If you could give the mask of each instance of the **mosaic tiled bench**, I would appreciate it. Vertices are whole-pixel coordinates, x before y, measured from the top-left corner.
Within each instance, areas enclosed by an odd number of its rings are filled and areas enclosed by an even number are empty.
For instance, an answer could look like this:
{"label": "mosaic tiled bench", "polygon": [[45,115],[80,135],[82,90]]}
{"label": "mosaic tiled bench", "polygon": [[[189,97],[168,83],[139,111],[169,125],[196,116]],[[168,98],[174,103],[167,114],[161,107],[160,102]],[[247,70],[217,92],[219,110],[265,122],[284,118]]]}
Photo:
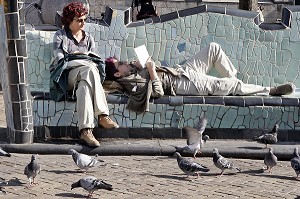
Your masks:
{"label": "mosaic tiled bench", "polygon": [[[283,8],[282,23],[276,24],[264,24],[259,21],[258,13],[210,6],[201,6],[196,8],[184,10],[137,22],[131,22],[126,18],[129,9],[113,8],[108,8],[103,20],[96,24],[90,23],[86,25],[87,30],[93,33],[99,53],[103,57],[114,55],[121,59],[131,61],[136,57],[132,48],[145,43],[148,50],[157,65],[170,66],[180,63],[210,42],[215,42],[220,44],[234,64],[238,69],[238,78],[245,82],[269,86],[277,85],[289,81],[293,82],[298,88],[300,84],[299,58],[300,40],[299,31],[300,9],[299,5]],[[112,119],[118,122],[121,128],[114,130],[105,130],[95,127],[96,137],[149,138],[182,137],[181,128],[188,125],[193,126],[201,116],[207,117],[209,121],[206,132],[213,138],[247,138],[272,128],[275,123],[280,124],[280,140],[298,140],[300,127],[299,116],[299,96],[298,93],[282,97],[250,96],[197,96],[167,96],[157,99],[151,99],[150,111],[142,114],[137,114],[126,109],[127,96],[110,94],[107,97]],[[28,30],[26,34],[28,45],[28,62],[33,100],[34,121],[36,136],[57,138],[66,137],[76,138],[78,134],[77,127],[77,119],[74,101],[56,102],[49,100],[49,73],[48,68],[51,61],[51,42],[55,30]]]}

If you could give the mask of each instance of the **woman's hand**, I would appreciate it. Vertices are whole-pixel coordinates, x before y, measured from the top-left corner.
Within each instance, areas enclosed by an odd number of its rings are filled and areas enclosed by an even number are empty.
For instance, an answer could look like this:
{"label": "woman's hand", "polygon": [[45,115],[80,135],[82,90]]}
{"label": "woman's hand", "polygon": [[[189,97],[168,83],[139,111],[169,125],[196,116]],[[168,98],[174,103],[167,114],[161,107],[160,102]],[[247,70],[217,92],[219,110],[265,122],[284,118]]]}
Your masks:
{"label": "woman's hand", "polygon": [[75,55],[82,54],[84,54],[78,51],[74,51],[74,52],[71,53]]}

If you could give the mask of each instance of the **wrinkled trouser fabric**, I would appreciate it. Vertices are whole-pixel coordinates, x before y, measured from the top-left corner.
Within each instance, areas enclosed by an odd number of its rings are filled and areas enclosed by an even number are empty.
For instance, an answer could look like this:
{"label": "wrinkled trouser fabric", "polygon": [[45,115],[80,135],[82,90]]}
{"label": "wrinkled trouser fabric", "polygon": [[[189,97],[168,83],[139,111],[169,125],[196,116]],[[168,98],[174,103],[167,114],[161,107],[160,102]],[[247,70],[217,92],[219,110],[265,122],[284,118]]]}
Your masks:
{"label": "wrinkled trouser fabric", "polygon": [[95,64],[91,63],[93,64],[88,65],[78,66],[75,68],[71,69],[69,74],[68,81],[68,88],[71,92],[77,85],[76,94],[77,101],[76,103],[76,107],[78,119],[78,124],[79,130],[86,128],[95,128],[95,117],[102,114],[109,115],[109,110],[104,90],[102,86],[98,70]]}
{"label": "wrinkled trouser fabric", "polygon": [[[176,94],[179,95],[237,95],[264,94],[268,95],[270,91],[270,87],[265,87],[257,85],[243,83],[243,82],[235,77],[237,72],[237,71],[225,53],[221,48],[221,46],[215,43],[211,43],[188,60],[185,64],[181,66],[184,71],[183,77],[178,80]],[[221,78],[211,76],[207,74],[213,66],[216,69],[221,77]]]}

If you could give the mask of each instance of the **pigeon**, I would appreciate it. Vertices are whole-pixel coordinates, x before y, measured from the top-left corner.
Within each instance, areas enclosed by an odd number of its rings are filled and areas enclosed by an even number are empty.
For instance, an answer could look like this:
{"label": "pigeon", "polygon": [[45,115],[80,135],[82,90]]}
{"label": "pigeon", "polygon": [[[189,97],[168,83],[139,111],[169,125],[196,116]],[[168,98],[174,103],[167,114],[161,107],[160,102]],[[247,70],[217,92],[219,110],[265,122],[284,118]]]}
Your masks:
{"label": "pigeon", "polygon": [[271,172],[273,167],[276,166],[277,162],[277,157],[274,155],[273,150],[272,148],[269,148],[269,152],[266,155],[264,159],[264,163],[267,167],[267,169],[269,172],[270,174]]}
{"label": "pigeon", "polygon": [[263,143],[267,146],[265,148],[269,147],[268,146],[268,144],[274,144],[278,141],[277,136],[277,134],[279,126],[280,125],[276,124],[275,125],[272,130],[268,133],[258,136],[253,137],[252,139],[255,141],[257,141],[261,143]]}
{"label": "pigeon", "polygon": [[0,146],[0,156],[12,157],[11,156],[11,154],[6,152],[7,151],[4,151]]}
{"label": "pigeon", "polygon": [[197,175],[198,178],[201,172],[207,172],[211,170],[205,166],[202,165],[198,163],[192,161],[191,159],[185,158],[182,157],[179,152],[175,152],[174,156],[178,157],[177,158],[177,162],[179,167],[187,176],[188,178],[191,174],[192,176]]}
{"label": "pigeon", "polygon": [[4,178],[0,177],[0,189],[2,185],[8,185],[8,184],[7,180],[6,182]]}
{"label": "pigeon", "polygon": [[233,165],[233,163],[232,163],[224,157],[223,156],[219,154],[218,149],[214,148],[213,151],[213,162],[216,167],[220,169],[221,169],[220,177],[221,176],[222,176],[225,170],[228,169],[232,170],[234,169],[240,172],[241,170],[241,169]]}
{"label": "pigeon", "polygon": [[30,163],[26,166],[24,170],[24,174],[26,175],[29,181],[29,186],[27,187],[29,187],[34,184],[38,184],[35,181],[36,176],[40,173],[41,169],[41,167],[39,163],[38,163],[36,159],[36,155],[32,155]]}
{"label": "pigeon", "polygon": [[7,192],[4,190],[3,191],[3,187],[0,187],[0,192],[2,195],[6,195]]}
{"label": "pigeon", "polygon": [[75,188],[81,187],[83,188],[89,192],[88,197],[92,197],[93,192],[98,189],[104,189],[112,191],[111,190],[113,189],[111,184],[109,184],[105,182],[102,180],[100,180],[93,176],[89,176],[82,178],[78,181],[72,184],[71,186],[71,190]]}
{"label": "pigeon", "polygon": [[85,154],[80,153],[73,149],[70,149],[69,152],[69,154],[71,154],[74,161],[77,166],[81,169],[85,170],[86,173],[88,169],[95,166],[100,162],[105,162],[102,160],[98,160],[94,158],[96,157],[92,157]]}
{"label": "pigeon", "polygon": [[297,146],[296,148],[294,148],[293,158],[291,160],[291,166],[294,170],[297,176],[296,175],[296,179],[297,179],[300,173],[300,158]]}
{"label": "pigeon", "polygon": [[205,118],[201,118],[198,123],[196,127],[197,128],[193,128],[188,126],[183,128],[182,131],[184,133],[187,135],[187,145],[182,147],[180,147],[176,146],[176,152],[183,152],[185,151],[189,153],[192,153],[194,158],[196,158],[197,153],[201,153],[200,149],[204,146],[204,144],[209,138],[208,134],[202,137],[202,135],[204,131],[207,124],[207,119]]}

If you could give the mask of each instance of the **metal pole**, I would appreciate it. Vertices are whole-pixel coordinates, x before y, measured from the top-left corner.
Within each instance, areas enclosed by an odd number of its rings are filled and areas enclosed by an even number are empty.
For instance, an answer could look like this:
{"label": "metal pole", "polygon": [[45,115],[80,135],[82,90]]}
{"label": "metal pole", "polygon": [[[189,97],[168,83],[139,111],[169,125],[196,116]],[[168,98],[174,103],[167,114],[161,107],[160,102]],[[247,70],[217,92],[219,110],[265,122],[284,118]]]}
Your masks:
{"label": "metal pole", "polygon": [[8,124],[8,138],[10,142],[17,143],[33,143],[34,132],[33,127],[33,121],[32,106],[30,88],[28,77],[27,62],[27,55],[25,31],[25,27],[23,7],[23,1],[17,0],[4,0],[5,9],[7,41],[8,54],[6,59],[7,61],[7,71],[8,81],[7,85],[8,101],[6,108],[12,113],[6,115],[12,115],[12,124]]}

